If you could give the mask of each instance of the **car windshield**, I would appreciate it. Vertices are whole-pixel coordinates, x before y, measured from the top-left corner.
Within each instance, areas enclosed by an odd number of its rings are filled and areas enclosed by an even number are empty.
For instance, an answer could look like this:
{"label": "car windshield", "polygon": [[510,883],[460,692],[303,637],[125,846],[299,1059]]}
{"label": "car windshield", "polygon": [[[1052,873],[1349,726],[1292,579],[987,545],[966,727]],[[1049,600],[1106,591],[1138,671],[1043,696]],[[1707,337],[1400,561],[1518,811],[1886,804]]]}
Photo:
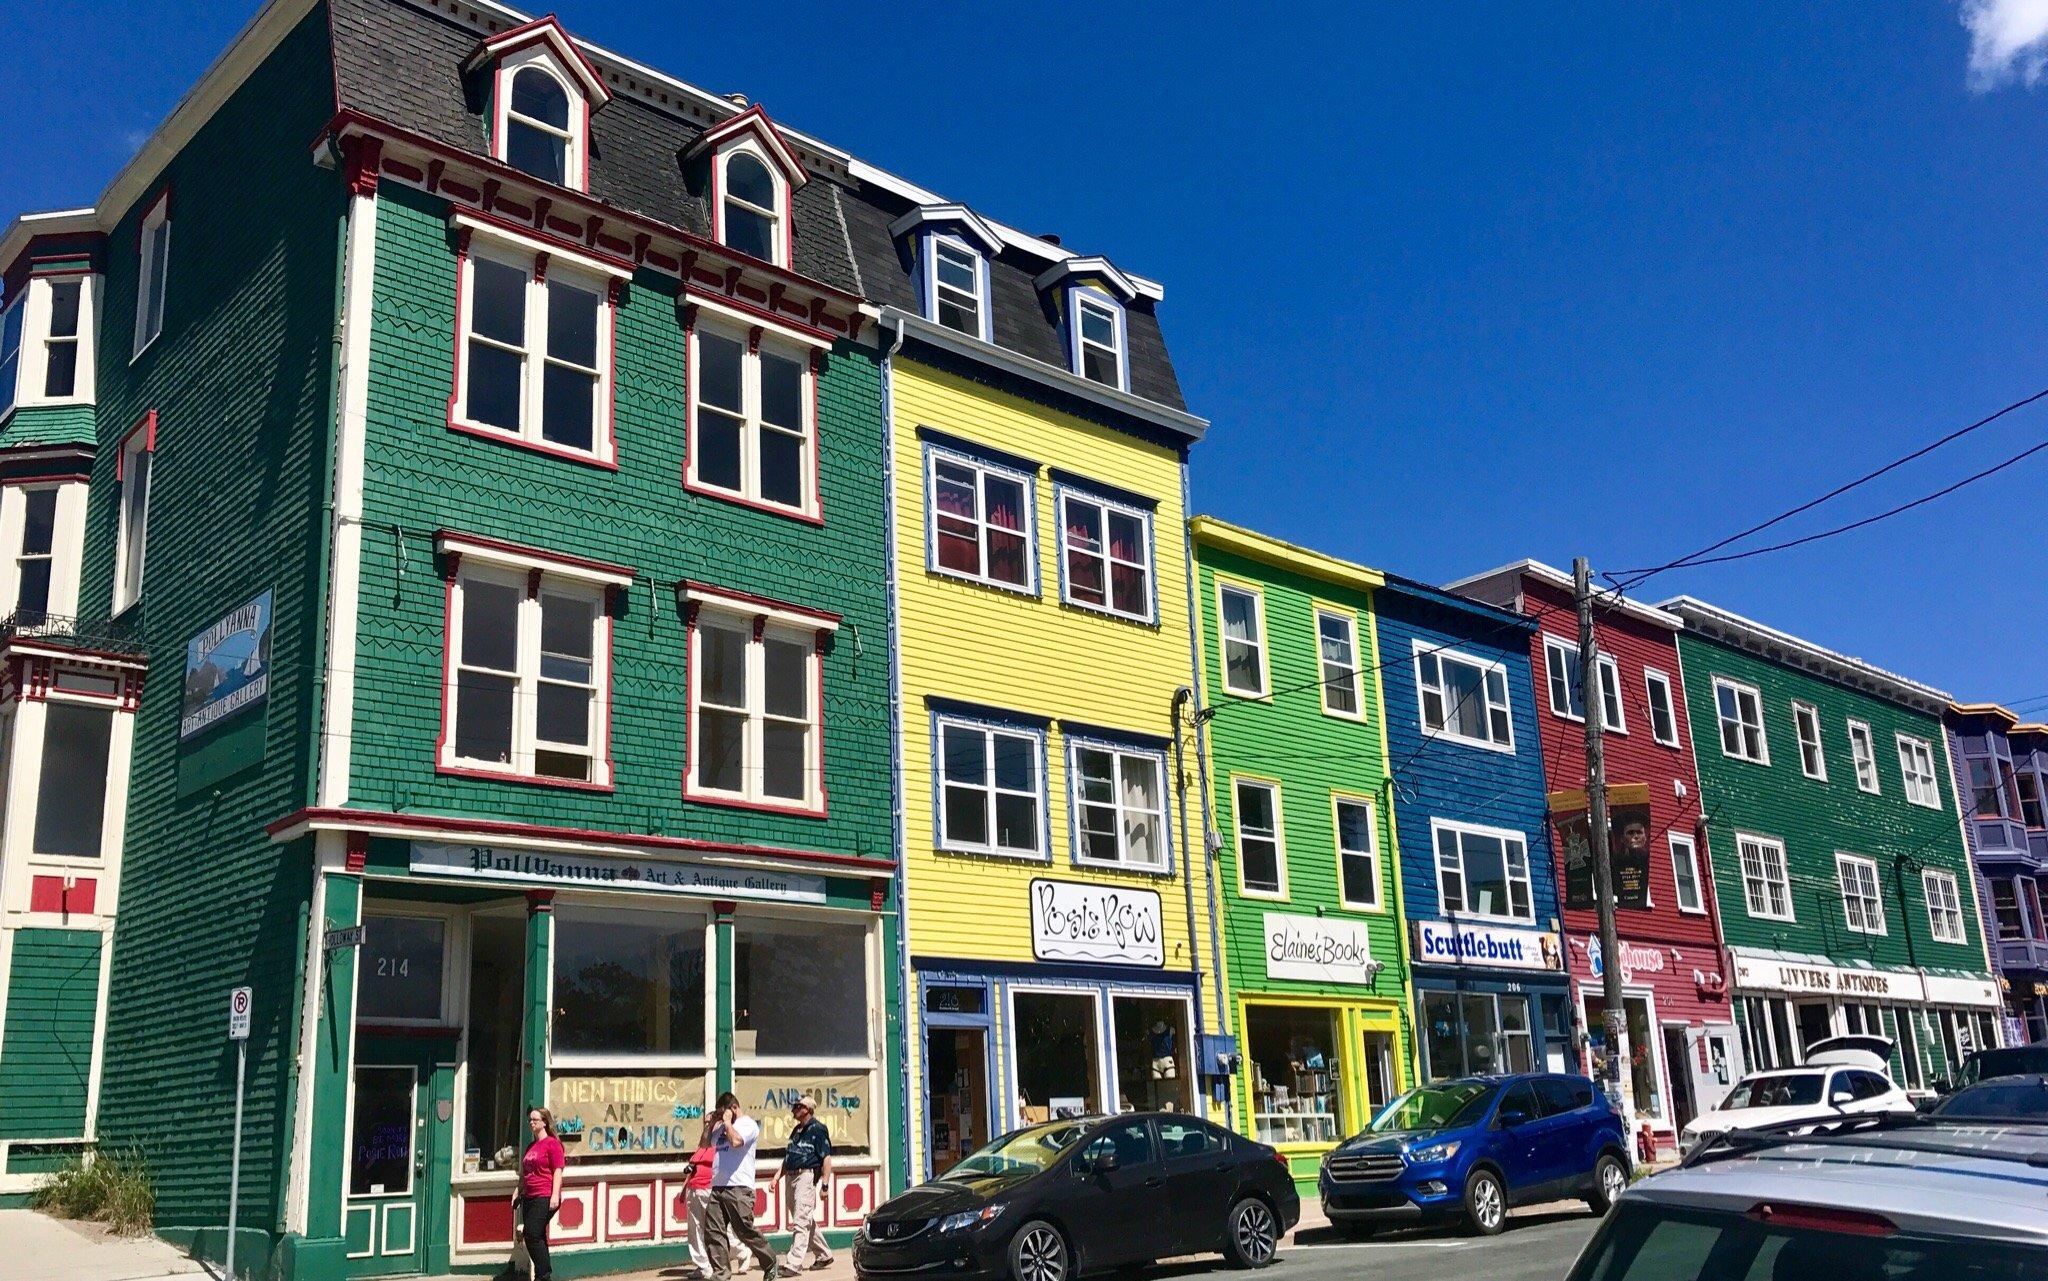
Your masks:
{"label": "car windshield", "polygon": [[1887,1221],[1850,1209],[1816,1209],[1813,1220],[1839,1219],[1840,1227],[1764,1225],[1743,1214],[1708,1212],[1625,1202],[1616,1209],[1570,1275],[1569,1281],[1840,1281],[2033,1281],[2048,1276],[2048,1248],[1996,1243],[1977,1238],[1918,1235],[1892,1231]]}
{"label": "car windshield", "polygon": [[1498,1084],[1479,1081],[1455,1081],[1415,1089],[1399,1097],[1376,1117],[1367,1129],[1373,1133],[1444,1130],[1475,1124],[1485,1112],[1498,1089]]}
{"label": "car windshield", "polygon": [[1722,1105],[1722,1110],[1819,1105],[1824,1078],[1820,1072],[1749,1077],[1737,1083]]}
{"label": "car windshield", "polygon": [[1939,1102],[1932,1110],[1945,1117],[2015,1119],[2048,1122],[2048,1083],[2039,1077],[2030,1076],[2010,1079],[1997,1079],[1957,1091]]}
{"label": "car windshield", "polygon": [[1000,1137],[951,1167],[943,1177],[947,1180],[1036,1172],[1047,1168],[1079,1141],[1088,1128],[1088,1123],[1079,1121],[1060,1121],[1035,1126]]}
{"label": "car windshield", "polygon": [[2048,1073],[2048,1046],[2022,1046],[1980,1051],[1968,1057],[1955,1082],[1958,1088],[1986,1079],[2030,1073]]}

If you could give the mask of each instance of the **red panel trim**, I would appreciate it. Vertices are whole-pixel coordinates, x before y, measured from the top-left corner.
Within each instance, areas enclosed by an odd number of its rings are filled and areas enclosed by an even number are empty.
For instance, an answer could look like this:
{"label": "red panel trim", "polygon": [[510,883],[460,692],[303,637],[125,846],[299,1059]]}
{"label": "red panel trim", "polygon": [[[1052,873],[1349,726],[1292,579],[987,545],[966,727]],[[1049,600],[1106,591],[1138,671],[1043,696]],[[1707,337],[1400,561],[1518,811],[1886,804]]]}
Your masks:
{"label": "red panel trim", "polygon": [[566,569],[584,569],[602,573],[632,577],[638,574],[634,568],[571,554],[537,548],[503,539],[446,528],[435,530],[434,536],[437,546],[444,540],[450,538],[515,555],[539,560],[558,565]]}
{"label": "red panel trim", "polygon": [[156,410],[152,408],[145,412],[122,438],[116,453],[116,480],[123,478],[124,462],[129,445],[139,433],[146,433],[143,450],[153,454],[156,448],[158,419]]}
{"label": "red panel trim", "polygon": [[[70,915],[91,915],[96,911],[97,878],[92,876],[67,877],[60,875],[39,875],[32,876],[29,910],[35,913]],[[66,887],[67,878],[72,884]]]}
{"label": "red panel trim", "polygon": [[462,1225],[461,1238],[465,1246],[481,1244],[509,1244],[513,1236],[513,1214],[511,1197],[467,1195],[462,1198]]}
{"label": "red panel trim", "polygon": [[[594,260],[619,270],[630,272],[635,265],[629,258],[594,249],[581,238],[580,229],[571,224],[570,230],[580,233],[573,238],[531,225],[530,217],[526,220],[514,220],[498,216],[493,212],[462,210],[465,218],[497,228],[526,239],[542,242],[558,249],[573,259]],[[497,203],[500,208],[516,207],[502,200]],[[559,219],[549,219],[550,223],[559,223]]]}
{"label": "red panel trim", "polygon": [[842,621],[842,616],[835,613],[700,581],[684,579],[677,585],[687,591],[727,601],[737,605],[760,607],[792,613],[823,622],[837,624]]}

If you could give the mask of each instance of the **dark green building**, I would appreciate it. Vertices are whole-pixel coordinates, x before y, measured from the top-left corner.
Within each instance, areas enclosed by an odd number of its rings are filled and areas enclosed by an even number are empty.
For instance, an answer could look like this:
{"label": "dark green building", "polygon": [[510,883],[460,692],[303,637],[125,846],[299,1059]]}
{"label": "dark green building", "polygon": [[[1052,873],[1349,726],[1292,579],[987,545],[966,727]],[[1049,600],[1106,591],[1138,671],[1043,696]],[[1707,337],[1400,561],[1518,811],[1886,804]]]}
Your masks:
{"label": "dark green building", "polygon": [[1751,1069],[1797,1065],[1811,1044],[1829,1035],[1870,1032],[1894,1038],[1893,1079],[1917,1092],[1952,1074],[1964,1052],[1997,1041],[1998,989],[1990,972],[1942,719],[1949,695],[1691,598],[1682,596],[1660,606],[1685,620],[1679,639],[1686,709],[1695,742],[1720,921],[1731,965],[1731,992]]}

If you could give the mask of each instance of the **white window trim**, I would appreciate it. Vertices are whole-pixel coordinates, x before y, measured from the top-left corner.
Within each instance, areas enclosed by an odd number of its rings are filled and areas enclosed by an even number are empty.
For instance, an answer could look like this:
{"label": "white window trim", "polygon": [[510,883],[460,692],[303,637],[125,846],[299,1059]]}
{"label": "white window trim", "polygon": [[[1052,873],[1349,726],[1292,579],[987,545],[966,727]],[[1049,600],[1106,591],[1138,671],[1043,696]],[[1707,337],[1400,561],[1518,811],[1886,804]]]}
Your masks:
{"label": "white window trim", "polygon": [[[1799,750],[1799,763],[1802,775],[1810,779],[1827,782],[1828,774],[1819,708],[1811,702],[1796,699],[1791,701],[1795,733],[1795,743]],[[1809,745],[1806,732],[1809,724],[1813,735],[1811,744],[1817,769],[1808,769],[1805,751]]]}
{"label": "white window trim", "polygon": [[[1967,942],[1967,926],[1961,899],[1958,878],[1948,870],[1928,868],[1923,870],[1923,894],[1928,910],[1931,937],[1937,942],[1952,944],[1963,944]],[[1946,900],[1943,911],[1953,913],[1956,927],[1952,933],[1942,928],[1940,916],[1936,915],[1933,886],[1944,885]]]}
{"label": "white window trim", "polygon": [[[173,235],[167,229],[163,243],[161,265],[156,261],[155,242],[152,234],[156,228],[170,223],[170,191],[167,187],[157,198],[144,215],[138,229],[137,285],[131,356],[131,363],[150,347],[161,333],[167,319],[166,311],[169,259]],[[150,299],[145,287],[155,277],[158,326],[156,331],[145,333],[145,324],[150,308]]]}
{"label": "white window trim", "polygon": [[[685,800],[731,804],[795,814],[824,815],[829,807],[824,778],[824,741],[822,635],[837,630],[838,620],[692,586],[683,593],[693,615],[688,623],[688,699],[684,793]],[[742,759],[742,789],[714,789],[699,783],[697,775],[698,716],[701,710],[702,647],[697,638],[705,626],[722,626],[746,632],[747,743],[753,746],[743,753],[751,757],[758,749],[759,735],[752,728],[765,717],[765,635],[772,630],[785,640],[801,640],[807,652],[810,759],[804,767],[805,797],[801,800],[767,795],[762,785],[763,770],[759,759]]]}
{"label": "white window trim", "polygon": [[973,300],[978,322],[978,331],[970,336],[986,343],[992,342],[992,292],[988,257],[964,239],[950,234],[931,232],[922,237],[923,277],[924,283],[923,312],[925,319],[939,326],[940,277],[938,271],[938,254],[941,246],[957,250],[971,258],[975,265],[977,292]]}
{"label": "white window trim", "polygon": [[[1880,870],[1876,861],[1868,857],[1837,850],[1836,855],[1838,890],[1843,905],[1845,926],[1849,931],[1874,936],[1887,936],[1888,928]],[[1849,879],[1845,869],[1852,865],[1867,870],[1870,878],[1870,912],[1875,917],[1875,927],[1855,924],[1849,911],[1850,892]]]}
{"label": "white window trim", "polygon": [[[713,162],[716,179],[712,213],[714,222],[714,239],[722,246],[727,245],[725,222],[725,204],[728,199],[772,219],[770,264],[787,269],[789,263],[791,228],[791,194],[789,181],[778,164],[757,141],[750,137],[740,137],[717,150]],[[745,153],[758,160],[766,170],[774,187],[775,209],[766,209],[730,194],[727,169],[734,156]]]}
{"label": "white window trim", "polygon": [[[1645,682],[1646,709],[1653,741],[1667,747],[1677,748],[1681,746],[1679,734],[1679,712],[1674,683],[1668,673],[1659,669],[1646,666],[1644,670]],[[1671,725],[1671,731],[1669,737],[1656,733],[1656,700],[1652,691],[1660,686],[1664,693],[1664,703]]]}
{"label": "white window trim", "polygon": [[[1078,735],[1067,736],[1067,796],[1070,830],[1070,860],[1075,866],[1108,869],[1154,876],[1171,876],[1175,870],[1170,819],[1168,760],[1164,751]],[[1127,756],[1146,757],[1154,762],[1159,786],[1160,862],[1155,865],[1140,864],[1125,859],[1105,860],[1086,857],[1083,852],[1081,778],[1077,753],[1084,748],[1110,753],[1118,759],[1113,788],[1113,804],[1119,816],[1118,839],[1120,854],[1124,851],[1123,797],[1121,760]]]}
{"label": "white window trim", "polygon": [[[1716,713],[1718,746],[1724,756],[1765,767],[1771,764],[1769,747],[1767,722],[1764,716],[1761,692],[1757,687],[1724,676],[1715,676],[1713,680],[1714,709]],[[1746,693],[1756,707],[1759,755],[1755,757],[1729,751],[1725,734],[1720,727],[1728,723],[1720,708],[1720,691],[1725,687],[1735,692],[1739,714],[1741,696]],[[1738,714],[1735,724],[1740,728],[1744,725]]]}
{"label": "white window trim", "polygon": [[[1425,738],[1441,740],[1512,755],[1516,750],[1511,687],[1505,662],[1486,659],[1416,639],[1412,643],[1417,694],[1418,724]],[[1482,670],[1481,691],[1488,704],[1482,710],[1490,728],[1493,706],[1486,690],[1486,674],[1497,673],[1501,676],[1504,696],[1501,706],[1508,722],[1508,740],[1503,743],[1452,732],[1448,727],[1434,728],[1429,725],[1423,695],[1426,690],[1435,689],[1444,705],[1447,718],[1450,707],[1447,687],[1427,685],[1423,679],[1420,663],[1425,656],[1435,658],[1440,665],[1445,661],[1459,662]]]}
{"label": "white window trim", "polygon": [[[1431,868],[1435,874],[1439,908],[1447,919],[1522,925],[1532,924],[1537,920],[1533,889],[1533,869],[1530,864],[1529,839],[1525,832],[1432,817],[1430,821],[1431,840],[1430,845]],[[1442,831],[1500,839],[1521,846],[1523,855],[1522,881],[1530,908],[1528,916],[1479,912],[1471,908],[1470,881],[1464,870],[1464,853],[1462,839],[1458,842],[1461,900],[1465,905],[1454,913],[1444,906],[1443,877],[1439,836]],[[1507,875],[1510,904],[1513,898],[1514,877],[1510,869]]]}
{"label": "white window trim", "polygon": [[[1852,767],[1859,790],[1872,795],[1881,794],[1881,778],[1875,754],[1874,734],[1868,722],[1850,717],[1846,722],[1851,753]],[[1860,756],[1858,752],[1859,735],[1863,751]]]}
{"label": "white window trim", "polygon": [[[1216,601],[1218,632],[1218,655],[1224,692],[1235,697],[1256,700],[1270,700],[1272,688],[1269,660],[1270,649],[1263,587],[1220,577],[1216,581]],[[1234,592],[1252,598],[1254,606],[1255,635],[1253,641],[1259,658],[1260,688],[1254,691],[1233,686],[1230,682],[1230,665],[1228,661],[1228,647],[1231,643],[1223,601],[1226,592]]]}
{"label": "white window trim", "polygon": [[[1683,915],[1708,915],[1705,900],[1708,888],[1702,880],[1695,839],[1687,834],[1674,831],[1666,834],[1674,869],[1674,903]],[[1694,887],[1695,902],[1691,906],[1687,906],[1675,872],[1681,849]]]}
{"label": "white window trim", "polygon": [[[1335,853],[1338,897],[1341,907],[1350,911],[1384,914],[1389,910],[1385,883],[1386,869],[1378,839],[1376,803],[1370,797],[1351,793],[1331,792],[1331,806],[1333,849]],[[1365,852],[1372,864],[1375,899],[1369,903],[1347,897],[1345,893],[1344,864],[1347,853],[1342,844],[1342,826],[1338,816],[1343,805],[1363,806],[1367,813],[1368,848]]]}
{"label": "white window trim", "polygon": [[[1583,723],[1584,715],[1571,709],[1569,700],[1573,693],[1582,694],[1582,690],[1570,689],[1569,670],[1566,661],[1577,662],[1578,648],[1559,637],[1545,635],[1544,640],[1544,678],[1547,702],[1553,716],[1576,723]],[[1557,681],[1553,673],[1553,668],[1567,682],[1566,701],[1561,707],[1558,701]]]}
{"label": "white window trim", "polygon": [[[1044,729],[959,714],[945,713],[934,716],[931,752],[933,762],[935,847],[941,850],[1039,863],[1051,860],[1046,757],[1046,734]],[[989,840],[981,845],[952,838],[946,828],[944,757],[944,733],[949,728],[962,729],[984,735],[984,761],[989,770],[985,812]],[[995,840],[994,800],[997,794],[1018,795],[1014,790],[999,788],[994,781],[991,735],[1005,734],[1032,739],[1035,795],[1038,817],[1033,834],[1034,850],[1026,851],[1000,845]]]}
{"label": "white window trim", "polygon": [[[449,536],[440,541],[441,550],[460,559],[448,583],[444,643],[445,678],[438,767],[464,773],[490,774],[567,788],[602,789],[612,786],[610,729],[612,705],[612,625],[608,593],[632,578]],[[540,594],[549,588],[562,595],[585,597],[593,604],[592,673],[594,700],[589,750],[591,767],[587,781],[538,774],[534,768],[537,740],[533,692],[539,678],[541,651]],[[514,586],[521,591],[514,661],[520,684],[515,695],[510,762],[498,762],[460,756],[456,739],[463,635],[465,581],[473,578]]]}
{"label": "white window trim", "polygon": [[[493,88],[494,115],[492,137],[492,154],[498,161],[508,164],[511,86],[514,74],[531,66],[555,79],[564,91],[569,107],[569,124],[566,133],[526,117],[520,118],[531,127],[566,138],[564,184],[569,190],[587,191],[588,177],[587,141],[589,136],[590,105],[577,77],[568,74],[546,44],[535,44],[505,55],[496,66]],[[535,175],[526,175],[536,181],[547,181]]]}
{"label": "white window trim", "polygon": [[[1153,512],[1145,509],[1104,497],[1090,490],[1056,483],[1056,505],[1062,602],[1077,608],[1129,621],[1150,625],[1157,621],[1157,583]],[[1075,499],[1103,509],[1102,549],[1105,601],[1100,604],[1078,600],[1072,594],[1072,575],[1068,564],[1067,505]],[[1136,520],[1141,527],[1144,544],[1142,567],[1145,575],[1146,607],[1142,613],[1133,613],[1115,608],[1111,583],[1114,565],[1130,563],[1116,561],[1109,550],[1108,515],[1112,511]]]}
{"label": "white window trim", "polygon": [[[1232,823],[1237,861],[1237,888],[1242,897],[1272,901],[1287,901],[1290,897],[1289,874],[1284,822],[1282,786],[1280,781],[1261,777],[1234,774],[1230,776],[1232,815]],[[1245,831],[1239,794],[1244,787],[1263,789],[1270,794],[1274,824],[1272,835],[1275,851],[1277,889],[1252,888],[1245,879]]]}
{"label": "white window trim", "polygon": [[[1359,620],[1355,612],[1319,602],[1314,604],[1312,614],[1320,707],[1324,715],[1362,723],[1366,718],[1363,684],[1363,664]],[[1349,680],[1356,709],[1349,712],[1333,708],[1329,701],[1329,681],[1322,652],[1322,624],[1325,617],[1341,621],[1348,629],[1352,657]]]}
{"label": "white window trim", "polygon": [[[155,440],[157,425],[154,411],[149,411],[123,440],[119,448],[117,466],[121,473],[116,491],[117,513],[117,537],[114,561],[111,613],[118,616],[141,600],[146,581],[149,510],[156,482]],[[127,465],[127,458],[137,453],[150,455],[150,463],[143,473],[140,528],[131,528],[127,496],[136,472]]]}
{"label": "white window trim", "polygon": [[[471,239],[459,260],[459,304],[456,317],[456,389],[449,409],[451,425],[460,430],[567,458],[613,466],[615,460],[614,419],[615,282],[624,280],[629,273],[608,263],[571,254],[546,243],[507,232],[457,212],[455,221]],[[474,268],[479,256],[526,274],[525,329],[522,357],[524,370],[519,429],[514,431],[473,419],[468,413],[469,381],[473,370],[469,355],[475,299]],[[592,449],[584,450],[545,439],[541,412],[546,367],[548,280],[564,273],[598,294],[595,402],[592,417]],[[537,275],[535,265],[544,259],[547,266]]]}
{"label": "white window trim", "polygon": [[[1935,767],[1931,743],[1927,740],[1898,731],[1895,736],[1900,763],[1904,795],[1909,804],[1938,811],[1943,809],[1939,776]],[[1915,795],[1914,776],[1906,770],[1908,755],[1915,749],[1926,757],[1927,769],[1924,776],[1926,788],[1931,791],[1932,800],[1921,799]]]}
{"label": "white window trim", "polygon": [[[754,341],[748,327],[705,319],[711,312],[700,307],[704,313],[689,325],[687,365],[689,417],[687,428],[686,484],[694,491],[813,521],[821,519],[817,370],[811,349],[781,343],[767,331]],[[704,479],[698,471],[697,417],[700,410],[698,347],[706,330],[741,347],[741,487],[734,490]],[[795,507],[766,497],[761,493],[759,467],[760,437],[765,430],[787,435],[782,429],[764,424],[762,413],[761,355],[764,348],[799,365],[803,452],[800,474],[802,501]]]}
{"label": "white window trim", "polygon": [[[0,317],[18,307],[22,314],[21,345],[16,359],[14,396],[11,404],[0,405],[0,419],[13,409],[37,407],[91,405],[95,399],[95,364],[100,275],[82,271],[29,275],[18,297],[0,312]],[[78,283],[80,294],[77,335],[71,340],[77,348],[73,390],[70,395],[52,396],[45,393],[54,306],[54,286],[59,283]]]}
{"label": "white window trim", "polygon": [[1611,688],[1615,714],[1611,723],[1603,724],[1604,731],[1627,736],[1626,711],[1618,662],[1613,655],[1601,650],[1598,654],[1601,693],[1603,698],[1603,720],[1606,712],[1605,699]]}
{"label": "white window trim", "polygon": [[[1770,837],[1737,831],[1735,852],[1737,873],[1743,887],[1745,909],[1748,916],[1757,919],[1796,922],[1796,902],[1793,894],[1789,862],[1784,842]],[[1777,855],[1777,867],[1783,879],[1775,883],[1782,885],[1786,906],[1785,913],[1779,914],[1757,906],[1751,899],[1747,871],[1742,861],[1742,844],[1747,840],[1763,849],[1775,851]]]}
{"label": "white window trim", "polygon": [[[1116,390],[1127,392],[1129,383],[1129,342],[1126,310],[1122,303],[1105,291],[1087,286],[1077,285],[1069,288],[1067,300],[1069,331],[1069,359],[1072,372],[1085,381],[1098,386],[1106,385],[1085,375],[1084,348],[1081,318],[1083,299],[1111,313],[1116,334],[1117,379],[1114,385]],[[1098,348],[1100,344],[1088,343]]]}
{"label": "white window trim", "polygon": [[[1627,735],[1626,711],[1618,662],[1613,654],[1596,650],[1601,679],[1602,698],[1611,691],[1616,715],[1611,719],[1606,716],[1606,708],[1603,701],[1603,729],[1610,732]],[[1557,704],[1555,686],[1551,679],[1551,667],[1560,657],[1574,663],[1580,658],[1577,647],[1558,637],[1545,636],[1545,679],[1551,712],[1558,718],[1583,724],[1583,715],[1572,711],[1568,703],[1562,707]],[[1568,691],[1568,695],[1583,692],[1575,689]],[[1568,666],[1562,670],[1569,676]]]}
{"label": "white window trim", "polygon": [[19,572],[23,551],[28,493],[38,490],[54,490],[57,495],[52,539],[50,585],[45,614],[55,618],[73,618],[80,614],[79,597],[88,487],[84,481],[63,482],[27,482],[0,486],[0,547],[7,551],[0,559],[0,618],[20,613]]}
{"label": "white window trim", "polygon": [[[1035,474],[984,460],[971,454],[928,443],[925,452],[926,567],[928,572],[1006,592],[1035,597],[1040,595],[1037,537],[1037,483]],[[1022,485],[1022,530],[1026,581],[1020,585],[982,573],[969,573],[944,566],[938,556],[937,464],[941,461],[976,473],[976,522],[980,535],[980,552],[984,571],[989,563],[987,506],[982,474],[991,474]]]}

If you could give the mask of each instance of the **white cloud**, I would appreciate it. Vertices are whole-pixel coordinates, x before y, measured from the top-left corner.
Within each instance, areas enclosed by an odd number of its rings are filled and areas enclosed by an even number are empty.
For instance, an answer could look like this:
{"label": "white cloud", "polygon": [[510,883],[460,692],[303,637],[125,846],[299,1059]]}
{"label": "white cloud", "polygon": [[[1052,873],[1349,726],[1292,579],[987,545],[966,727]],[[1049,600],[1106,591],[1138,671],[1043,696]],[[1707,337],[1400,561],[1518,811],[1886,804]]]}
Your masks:
{"label": "white cloud", "polygon": [[2048,76],[2048,0],[1962,0],[1960,19],[1971,35],[1969,82],[1973,90],[1985,93],[2016,80],[2032,88]]}

